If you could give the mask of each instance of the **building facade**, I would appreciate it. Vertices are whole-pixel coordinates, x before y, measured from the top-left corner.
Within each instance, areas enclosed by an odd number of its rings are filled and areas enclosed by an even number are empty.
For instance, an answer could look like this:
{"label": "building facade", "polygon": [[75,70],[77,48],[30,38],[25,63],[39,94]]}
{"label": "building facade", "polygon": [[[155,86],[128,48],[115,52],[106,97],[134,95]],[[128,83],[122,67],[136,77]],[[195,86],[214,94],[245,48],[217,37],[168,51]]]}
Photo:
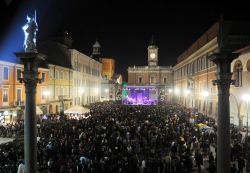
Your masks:
{"label": "building facade", "polygon": [[73,105],[84,105],[100,101],[101,82],[102,76],[101,77],[102,64],[98,61],[74,49],[69,49],[70,53],[71,61],[73,69],[73,86],[72,91],[73,101]]}
{"label": "building facade", "polygon": [[[213,80],[216,80],[216,66],[208,57],[214,53],[219,52],[219,43],[220,28],[219,21],[212,26],[184,52],[177,58],[177,63],[174,67],[174,87],[171,93],[174,99],[173,101],[199,112],[217,119],[218,104],[217,87],[213,85]],[[250,75],[249,71],[250,63],[250,46],[235,50],[235,52],[239,53],[239,57],[231,62],[232,79],[235,80],[235,85],[231,85],[230,90],[230,120],[232,124],[243,126],[247,126],[247,111],[248,103],[241,98],[246,94],[250,93],[249,89],[250,85],[249,79]]]}
{"label": "building facade", "polygon": [[63,101],[64,108],[65,110],[69,108],[73,105],[72,94],[73,94],[71,90],[73,87],[73,70],[70,68],[60,66],[51,64],[49,64],[49,76],[48,87],[48,91],[46,95],[47,102],[49,102],[49,109],[48,113],[59,113],[62,108],[62,104],[61,104]]}
{"label": "building facade", "polygon": [[[16,120],[19,120],[23,118],[24,111],[25,107],[25,88],[24,83],[20,83],[20,78],[22,78],[23,66],[23,65],[17,62],[2,61],[1,59],[0,64],[0,118],[0,122],[3,122],[10,123]],[[42,79],[41,83],[37,83],[36,102],[37,106],[41,108],[44,113],[46,113],[47,104],[46,101],[45,96],[44,94],[48,87],[48,69],[44,68],[39,68],[38,70],[39,74],[39,79],[40,77]]]}
{"label": "building facade", "polygon": [[115,60],[111,58],[100,58],[100,62],[101,62],[103,66],[102,69],[102,76],[107,79],[110,80],[111,80],[115,72]]}
{"label": "building facade", "polygon": [[128,67],[128,85],[131,86],[156,86],[158,90],[159,96],[162,101],[170,101],[170,97],[167,91],[171,88],[173,87],[173,70],[171,66],[159,66],[158,63],[158,48],[155,44],[153,38],[151,42],[151,43],[148,47],[148,66],[138,66]]}

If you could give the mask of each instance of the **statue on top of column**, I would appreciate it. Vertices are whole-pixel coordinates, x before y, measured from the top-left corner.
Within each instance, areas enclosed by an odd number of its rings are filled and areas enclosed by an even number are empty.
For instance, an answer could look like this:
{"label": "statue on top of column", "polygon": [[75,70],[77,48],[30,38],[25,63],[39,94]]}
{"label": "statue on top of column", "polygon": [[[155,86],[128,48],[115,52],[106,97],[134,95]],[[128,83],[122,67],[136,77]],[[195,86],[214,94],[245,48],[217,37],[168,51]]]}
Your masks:
{"label": "statue on top of column", "polygon": [[24,42],[24,46],[25,52],[37,52],[36,47],[36,33],[38,30],[38,26],[36,20],[36,13],[35,11],[35,16],[32,18],[31,19],[28,15],[27,18],[27,22],[22,28],[24,32],[25,36]]}

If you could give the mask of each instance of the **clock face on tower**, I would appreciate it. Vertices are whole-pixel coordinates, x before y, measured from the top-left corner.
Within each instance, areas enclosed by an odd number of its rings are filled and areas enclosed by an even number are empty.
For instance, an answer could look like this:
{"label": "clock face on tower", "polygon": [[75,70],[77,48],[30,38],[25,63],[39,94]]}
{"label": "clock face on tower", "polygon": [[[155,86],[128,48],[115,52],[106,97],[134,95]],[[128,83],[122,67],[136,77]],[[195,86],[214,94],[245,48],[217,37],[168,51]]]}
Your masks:
{"label": "clock face on tower", "polygon": [[151,53],[150,56],[151,59],[155,59],[156,58],[156,54],[155,53]]}

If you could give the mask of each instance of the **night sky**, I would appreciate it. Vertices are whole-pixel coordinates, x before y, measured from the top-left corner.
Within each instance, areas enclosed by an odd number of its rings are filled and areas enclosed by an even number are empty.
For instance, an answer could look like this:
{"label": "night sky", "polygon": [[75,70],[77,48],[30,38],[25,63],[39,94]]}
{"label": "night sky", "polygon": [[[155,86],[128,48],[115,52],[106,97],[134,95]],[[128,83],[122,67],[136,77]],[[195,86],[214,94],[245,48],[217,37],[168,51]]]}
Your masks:
{"label": "night sky", "polygon": [[147,65],[147,47],[150,41],[152,33],[155,37],[156,43],[159,48],[159,65],[174,65],[178,56],[185,50],[198,38],[214,23],[223,15],[225,19],[250,20],[249,6],[246,1],[223,2],[211,1],[187,1],[179,2],[149,1],[116,0],[110,1],[104,0],[100,1],[94,0],[82,0],[78,2],[73,2],[73,0],[35,0],[31,1],[15,0],[2,0],[0,4],[0,59],[4,56],[12,56],[12,52],[14,52],[22,49],[23,39],[23,32],[21,28],[26,22],[26,14],[32,15],[33,11],[37,9],[37,21],[39,26],[38,41],[46,40],[67,30],[73,39],[73,47],[87,55],[91,54],[93,44],[97,38],[102,46],[102,53],[103,57],[110,57],[116,59],[116,71],[123,74],[126,79],[127,74],[126,70],[128,66],[139,65]]}

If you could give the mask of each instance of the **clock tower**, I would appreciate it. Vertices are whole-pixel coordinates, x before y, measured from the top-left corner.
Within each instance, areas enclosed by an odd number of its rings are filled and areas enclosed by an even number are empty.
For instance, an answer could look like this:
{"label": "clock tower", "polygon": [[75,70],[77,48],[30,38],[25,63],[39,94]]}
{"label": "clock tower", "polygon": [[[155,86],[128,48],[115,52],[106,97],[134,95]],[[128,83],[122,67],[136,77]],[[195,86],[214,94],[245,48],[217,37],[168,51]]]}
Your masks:
{"label": "clock tower", "polygon": [[158,48],[155,44],[153,35],[151,41],[151,42],[149,46],[148,47],[148,66],[150,67],[154,67],[158,66]]}

